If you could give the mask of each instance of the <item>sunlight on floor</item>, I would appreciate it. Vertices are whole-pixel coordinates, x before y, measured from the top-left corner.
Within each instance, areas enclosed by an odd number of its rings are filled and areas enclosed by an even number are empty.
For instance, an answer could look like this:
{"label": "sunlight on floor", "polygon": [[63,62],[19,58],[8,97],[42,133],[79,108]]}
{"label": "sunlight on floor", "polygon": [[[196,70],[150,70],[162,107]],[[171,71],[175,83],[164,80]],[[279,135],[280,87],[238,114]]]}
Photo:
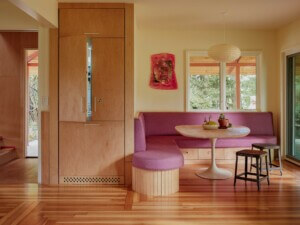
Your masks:
{"label": "sunlight on floor", "polygon": [[27,152],[26,156],[29,157],[38,157],[38,140],[36,140],[29,142],[29,143],[27,147]]}

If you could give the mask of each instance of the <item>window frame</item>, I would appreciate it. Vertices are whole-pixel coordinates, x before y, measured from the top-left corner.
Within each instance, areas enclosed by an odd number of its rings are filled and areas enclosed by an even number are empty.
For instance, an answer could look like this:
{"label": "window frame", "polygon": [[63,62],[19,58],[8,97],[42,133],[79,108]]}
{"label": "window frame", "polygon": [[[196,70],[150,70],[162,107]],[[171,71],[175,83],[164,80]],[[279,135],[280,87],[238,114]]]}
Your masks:
{"label": "window frame", "polygon": [[189,101],[190,95],[190,81],[189,77],[190,71],[190,56],[208,56],[208,52],[204,51],[188,50],[186,53],[186,74],[185,79],[186,83],[185,88],[185,111],[188,112],[257,112],[261,111],[261,95],[260,86],[262,77],[261,74],[261,65],[262,51],[242,51],[241,56],[256,56],[256,109],[250,110],[252,109],[245,109],[227,110],[226,107],[226,63],[220,63],[220,108],[212,110],[210,109],[190,109]]}

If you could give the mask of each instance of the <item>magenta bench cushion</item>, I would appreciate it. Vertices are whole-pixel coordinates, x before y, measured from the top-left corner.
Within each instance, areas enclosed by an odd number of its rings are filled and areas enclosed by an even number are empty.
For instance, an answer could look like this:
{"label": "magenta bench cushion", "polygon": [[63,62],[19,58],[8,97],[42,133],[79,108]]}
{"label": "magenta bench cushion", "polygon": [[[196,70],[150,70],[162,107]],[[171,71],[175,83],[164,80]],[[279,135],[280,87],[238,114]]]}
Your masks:
{"label": "magenta bench cushion", "polygon": [[[210,148],[210,141],[207,139],[196,139],[184,137],[178,134],[174,126],[188,124],[192,125],[197,124],[202,124],[206,116],[207,119],[210,114],[213,120],[217,121],[219,113],[208,113],[204,112],[198,113],[172,112],[149,112],[145,113],[140,113],[139,117],[135,120],[135,152],[133,156],[133,166],[144,169],[157,170],[167,170],[182,167],[184,160],[179,148]],[[227,117],[233,125],[241,125],[249,127],[251,131],[248,136],[241,138],[218,139],[215,147],[220,148],[251,147],[252,143],[270,143],[277,144],[277,139],[274,134],[272,113],[266,112],[233,112],[229,113],[225,113]]]}
{"label": "magenta bench cushion", "polygon": [[139,168],[153,170],[165,170],[176,169],[184,165],[184,160],[183,156],[178,147],[175,141],[174,137],[165,136],[161,136],[153,141],[147,140],[147,151],[141,151],[134,153],[133,160],[133,165]]}
{"label": "magenta bench cushion", "polygon": [[[220,113],[198,112],[154,112],[150,113],[141,113],[144,119],[145,129],[145,136],[158,135],[179,135],[174,128],[177,125],[197,125],[203,124],[204,119],[210,115],[212,116],[212,120],[217,121]],[[268,112],[229,112],[224,114],[230,121],[233,125],[241,125],[249,127],[251,131],[249,135],[274,135],[272,117],[272,113]]]}

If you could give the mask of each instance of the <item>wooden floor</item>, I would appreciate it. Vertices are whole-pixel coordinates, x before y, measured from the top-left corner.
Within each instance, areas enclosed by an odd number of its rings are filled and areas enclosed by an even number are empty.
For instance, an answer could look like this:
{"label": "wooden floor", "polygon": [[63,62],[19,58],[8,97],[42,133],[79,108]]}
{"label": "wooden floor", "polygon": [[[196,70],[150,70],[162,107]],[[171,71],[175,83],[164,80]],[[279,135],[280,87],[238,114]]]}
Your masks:
{"label": "wooden floor", "polygon": [[[192,225],[205,224],[256,224],[282,224],[287,225],[300,224],[300,168],[291,164],[284,162],[284,177],[277,176],[275,171],[271,177],[271,185],[263,184],[262,189],[259,193],[255,184],[248,182],[246,186],[243,181],[238,181],[238,186],[233,188],[233,179],[218,181],[211,181],[198,178],[194,174],[198,166],[188,165],[181,169],[180,192],[167,197],[148,197],[134,193],[129,188],[108,186],[40,186],[36,184],[0,184],[0,224],[24,224],[28,225],[69,224],[147,224],[156,225],[160,224],[175,225],[188,224]],[[234,165],[222,165],[232,169]]]}
{"label": "wooden floor", "polygon": [[38,159],[36,158],[26,158],[21,159],[17,159],[9,162],[4,165],[0,166],[0,184],[14,184],[33,183],[37,183],[38,181]]}

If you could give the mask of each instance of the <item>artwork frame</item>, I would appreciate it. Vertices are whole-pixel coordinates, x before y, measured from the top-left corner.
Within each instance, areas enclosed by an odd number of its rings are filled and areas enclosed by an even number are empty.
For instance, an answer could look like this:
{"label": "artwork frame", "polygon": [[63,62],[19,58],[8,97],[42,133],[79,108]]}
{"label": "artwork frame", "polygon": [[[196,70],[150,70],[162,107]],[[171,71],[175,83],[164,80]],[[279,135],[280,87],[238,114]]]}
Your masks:
{"label": "artwork frame", "polygon": [[151,55],[151,63],[150,86],[151,88],[163,90],[174,90],[178,89],[178,87],[175,70],[175,55],[170,53],[158,53],[160,54],[155,54]]}

